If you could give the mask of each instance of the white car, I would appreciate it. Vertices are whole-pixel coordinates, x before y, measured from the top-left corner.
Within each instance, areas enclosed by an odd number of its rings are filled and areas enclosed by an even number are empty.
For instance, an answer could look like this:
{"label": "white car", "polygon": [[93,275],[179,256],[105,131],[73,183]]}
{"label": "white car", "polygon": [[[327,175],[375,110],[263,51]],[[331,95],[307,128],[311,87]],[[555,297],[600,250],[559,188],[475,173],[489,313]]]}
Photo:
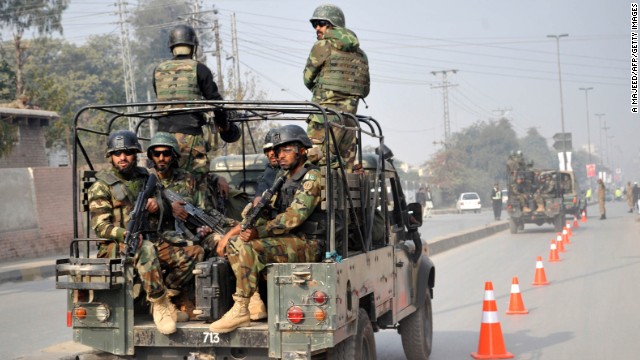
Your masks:
{"label": "white car", "polygon": [[464,192],[466,193],[461,193],[456,203],[456,208],[458,213],[462,213],[464,211],[473,211],[477,213],[481,211],[481,201],[478,193],[474,192]]}

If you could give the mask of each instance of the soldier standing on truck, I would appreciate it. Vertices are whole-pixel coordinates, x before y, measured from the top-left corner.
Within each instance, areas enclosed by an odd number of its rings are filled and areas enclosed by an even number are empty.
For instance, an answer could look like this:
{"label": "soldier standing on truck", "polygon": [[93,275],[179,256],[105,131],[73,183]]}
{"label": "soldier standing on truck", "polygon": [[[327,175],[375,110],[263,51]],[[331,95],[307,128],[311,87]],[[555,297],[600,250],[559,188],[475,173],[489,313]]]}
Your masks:
{"label": "soldier standing on truck", "polygon": [[319,243],[326,234],[325,214],[320,208],[321,194],[320,169],[307,160],[306,152],[312,144],[304,129],[296,125],[285,125],[273,134],[272,140],[281,168],[288,172],[285,183],[277,193],[274,204],[276,215],[272,218],[257,222],[256,226],[240,232],[240,227],[236,227],[228,234],[240,234],[231,238],[226,246],[226,253],[236,278],[236,290],[233,298],[235,302],[232,308],[221,318],[210,325],[209,330],[215,333],[226,333],[250,324],[249,300],[256,290],[259,275],[267,263],[308,262],[317,261],[323,246]]}
{"label": "soldier standing on truck", "polygon": [[[170,31],[168,44],[174,58],[162,62],[155,68],[153,86],[158,101],[185,101],[208,100],[224,100],[219,93],[217,85],[213,80],[212,72],[206,65],[194,59],[198,44],[198,40],[195,30],[189,25],[177,25]],[[158,119],[158,131],[174,133],[179,144],[181,156],[180,167],[199,173],[206,173],[209,169],[209,161],[206,155],[210,148],[210,142],[204,137],[203,126],[207,123],[203,114],[187,114],[176,116],[166,116]],[[214,122],[223,140],[227,142],[234,142],[238,140],[241,134],[237,126],[229,121],[227,112],[219,110],[214,112]],[[161,105],[172,109],[173,105]]]}
{"label": "soldier standing on truck", "polygon": [[[341,9],[335,5],[325,4],[317,7],[310,19],[311,25],[316,30],[317,39],[310,52],[304,71],[304,84],[313,93],[311,101],[328,108],[342,112],[356,115],[359,101],[369,95],[370,85],[370,77],[367,55],[361,50],[359,41],[355,33],[345,27],[345,16]],[[319,160],[321,165],[334,149],[325,138],[324,120],[321,115],[314,114],[309,116],[308,121],[307,133],[314,146],[309,152],[309,159],[314,162]],[[355,161],[356,153],[356,133],[351,131],[333,128],[341,157],[347,170],[352,169]],[[354,126],[353,119],[344,117],[345,125]],[[337,116],[329,116],[327,121],[338,122]],[[329,161],[334,162],[333,157]]]}
{"label": "soldier standing on truck", "polygon": [[[112,167],[98,172],[96,176],[97,180],[90,188],[88,192],[88,198],[92,227],[98,237],[116,241],[100,243],[97,257],[104,258],[114,258],[120,253],[124,253],[124,241],[126,234],[129,217],[139,193],[144,187],[149,176],[147,170],[137,166],[137,154],[143,151],[134,132],[122,129],[111,134],[108,139],[106,157],[110,159]],[[176,331],[177,310],[170,300],[164,282],[160,262],[156,254],[156,249],[151,241],[145,240],[140,242],[140,246],[137,250],[133,262],[134,266],[138,273],[143,287],[152,306],[153,318],[158,331],[164,334],[170,334]],[[159,207],[156,198],[149,198],[146,208],[150,214],[158,213]]]}

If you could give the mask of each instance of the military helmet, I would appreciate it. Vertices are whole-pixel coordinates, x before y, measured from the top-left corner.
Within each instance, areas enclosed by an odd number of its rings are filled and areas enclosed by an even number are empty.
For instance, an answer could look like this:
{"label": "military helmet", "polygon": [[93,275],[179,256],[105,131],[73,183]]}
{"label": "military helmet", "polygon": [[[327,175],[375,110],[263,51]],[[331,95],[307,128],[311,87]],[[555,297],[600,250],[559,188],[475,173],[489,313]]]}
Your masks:
{"label": "military helmet", "polygon": [[313,14],[309,21],[312,22],[319,20],[324,20],[330,22],[334,26],[341,27],[345,27],[345,17],[343,11],[338,7],[334,5],[330,4],[324,4],[319,6],[315,9]]}
{"label": "military helmet", "polygon": [[272,149],[274,147],[273,144],[272,138],[277,129],[270,129],[265,136],[263,148],[264,151]]}
{"label": "military helmet", "polygon": [[151,151],[154,147],[159,146],[163,146],[170,147],[173,151],[175,158],[180,157],[180,153],[178,143],[174,135],[170,133],[164,132],[157,132],[151,139],[149,144],[147,148],[147,155],[151,160]]}
{"label": "military helmet", "polygon": [[109,157],[112,152],[119,150],[136,150],[137,153],[141,153],[142,149],[137,136],[133,131],[127,130],[120,130],[114,132],[110,134],[108,138],[107,145],[106,157]]}
{"label": "military helmet", "polygon": [[286,144],[294,142],[298,142],[302,144],[305,148],[312,148],[312,143],[305,130],[301,127],[297,125],[286,125],[277,129],[272,135],[272,142],[274,148],[279,147]]}
{"label": "military helmet", "polygon": [[193,47],[197,47],[198,41],[196,33],[194,29],[188,25],[182,24],[174,27],[169,34],[169,38],[168,45],[170,49],[178,45],[185,45]]}

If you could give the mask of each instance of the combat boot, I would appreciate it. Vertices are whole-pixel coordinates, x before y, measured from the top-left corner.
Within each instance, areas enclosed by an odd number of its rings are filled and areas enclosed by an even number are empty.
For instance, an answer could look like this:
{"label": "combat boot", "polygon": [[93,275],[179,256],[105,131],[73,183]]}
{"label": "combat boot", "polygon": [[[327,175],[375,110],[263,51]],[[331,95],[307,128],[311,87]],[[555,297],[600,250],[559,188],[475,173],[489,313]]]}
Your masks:
{"label": "combat boot", "polygon": [[541,205],[541,204],[537,206],[536,212],[540,212],[544,213],[546,210],[544,206],[545,205]]}
{"label": "combat boot", "polygon": [[228,333],[240,327],[251,325],[250,315],[248,307],[249,306],[250,298],[241,297],[233,294],[234,303],[233,307],[218,320],[212,323],[209,327],[209,331],[216,333]]}
{"label": "combat boot", "polygon": [[156,299],[148,298],[151,303],[154,322],[159,332],[166,335],[174,333],[176,330],[176,321],[177,315],[175,306],[171,302],[168,295],[166,293]]}
{"label": "combat boot", "polygon": [[265,305],[261,298],[259,293],[256,288],[256,290],[250,300],[248,307],[250,314],[250,320],[259,320],[267,318],[267,310]]}
{"label": "combat boot", "polygon": [[173,298],[177,299],[176,305],[173,306],[176,308],[176,315],[174,319],[175,322],[186,322],[190,320],[190,316],[188,312],[184,310],[179,303],[180,299],[184,297],[181,291],[173,289],[167,289],[167,296],[169,297],[171,302],[174,302]]}
{"label": "combat boot", "polygon": [[530,213],[531,211],[531,209],[526,206],[523,206],[522,211],[524,213]]}

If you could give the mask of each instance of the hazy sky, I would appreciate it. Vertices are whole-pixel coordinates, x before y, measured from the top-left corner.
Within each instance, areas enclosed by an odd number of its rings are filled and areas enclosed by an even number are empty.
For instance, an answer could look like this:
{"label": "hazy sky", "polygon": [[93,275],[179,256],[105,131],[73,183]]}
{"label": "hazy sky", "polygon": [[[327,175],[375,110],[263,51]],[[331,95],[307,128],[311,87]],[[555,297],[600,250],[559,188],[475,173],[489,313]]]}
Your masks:
{"label": "hazy sky", "polygon": [[[628,178],[640,180],[639,159],[640,116],[631,113],[631,2],[624,0],[471,0],[449,1],[409,0],[383,1],[353,0],[333,2],[345,11],[347,27],[356,32],[369,58],[372,77],[371,93],[366,100],[368,109],[361,102],[360,113],[375,117],[383,124],[386,142],[400,159],[416,165],[428,159],[441,145],[433,143],[444,141],[443,100],[440,75],[435,76],[430,72],[456,69],[457,73],[449,75],[449,103],[451,132],[455,132],[480,120],[494,119],[504,113],[511,121],[519,136],[523,136],[528,128],[534,127],[551,142],[553,134],[561,132],[560,100],[556,40],[546,36],[552,34],[569,34],[560,40],[565,132],[572,132],[574,148],[587,146],[587,114],[584,88],[593,87],[589,92],[590,143],[597,154],[609,142],[609,159],[614,167],[622,167]],[[316,35],[308,21],[315,7],[326,1],[289,0],[222,0],[218,1],[201,1],[202,11],[218,7],[225,52],[231,53],[230,13],[236,13],[242,72],[251,71],[272,100],[309,100],[310,94],[302,82],[302,70]],[[119,33],[112,2],[72,0],[64,19],[65,38],[73,42],[83,42],[90,33]],[[209,58],[209,65],[215,71],[214,60]],[[129,8],[137,2],[129,1]]]}

